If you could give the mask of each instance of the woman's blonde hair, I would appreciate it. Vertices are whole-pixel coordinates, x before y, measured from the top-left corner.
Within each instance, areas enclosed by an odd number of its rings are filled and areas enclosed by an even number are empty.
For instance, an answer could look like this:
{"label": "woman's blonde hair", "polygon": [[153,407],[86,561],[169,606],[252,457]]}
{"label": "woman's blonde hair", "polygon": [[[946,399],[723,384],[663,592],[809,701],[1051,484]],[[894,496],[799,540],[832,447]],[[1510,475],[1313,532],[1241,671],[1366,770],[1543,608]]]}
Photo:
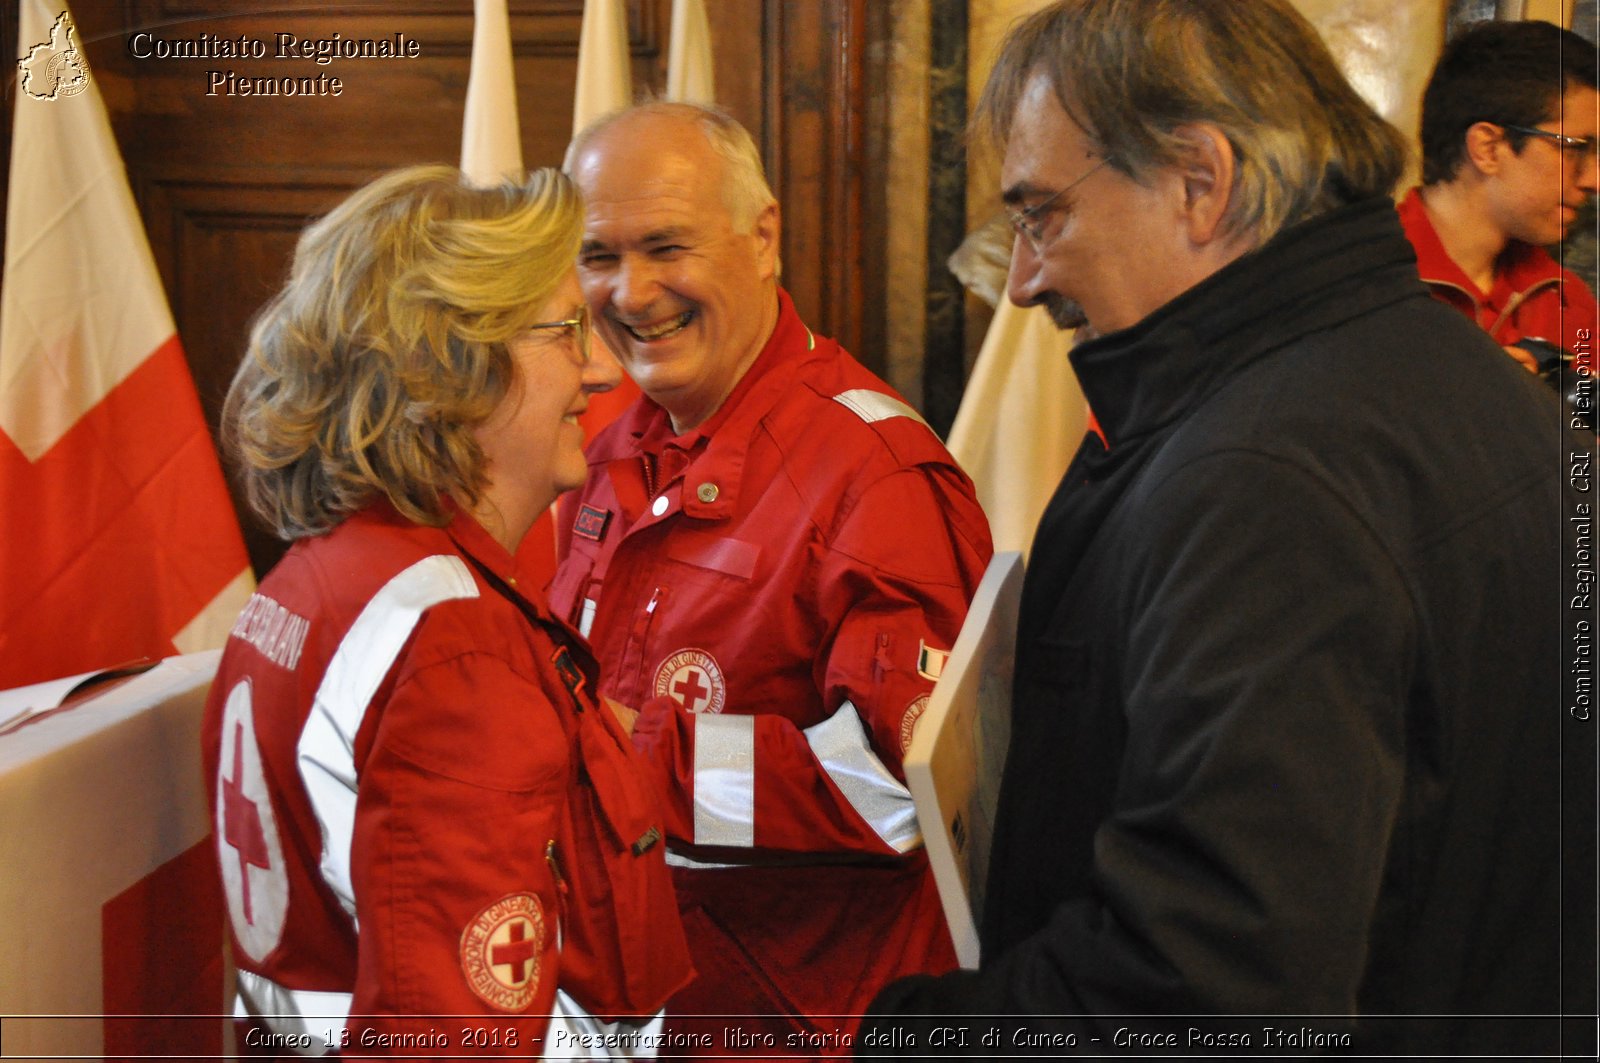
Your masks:
{"label": "woman's blonde hair", "polygon": [[360,189],[301,234],[286,287],[260,311],[222,412],[225,443],[240,468],[250,507],[283,538],[293,539],[325,532],[381,495],[412,521],[440,526],[449,519],[447,495],[476,504],[487,481],[484,457],[473,433],[507,393],[513,370],[506,342],[530,326],[574,264],[582,226],[581,200],[569,180],[555,169],[534,170],[524,180],[486,188],[469,186],[456,168],[422,165],[389,173]]}

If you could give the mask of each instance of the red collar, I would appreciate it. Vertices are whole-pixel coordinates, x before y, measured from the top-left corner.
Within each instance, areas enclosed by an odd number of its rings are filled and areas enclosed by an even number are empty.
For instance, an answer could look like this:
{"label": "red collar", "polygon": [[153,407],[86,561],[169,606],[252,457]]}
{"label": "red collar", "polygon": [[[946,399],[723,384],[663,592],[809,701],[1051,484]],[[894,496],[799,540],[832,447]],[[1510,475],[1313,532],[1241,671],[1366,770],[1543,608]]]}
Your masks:
{"label": "red collar", "polygon": [[1562,279],[1561,267],[1543,249],[1518,241],[1511,241],[1496,259],[1494,274],[1494,290],[1487,293],[1478,288],[1446,251],[1420,197],[1420,188],[1413,188],[1398,206],[1397,210],[1407,236],[1416,251],[1420,276],[1427,283],[1448,285],[1461,289],[1478,305],[1503,305],[1506,297],[1543,281]]}
{"label": "red collar", "polygon": [[779,311],[775,328],[759,355],[724,402],[706,422],[681,434],[673,432],[670,416],[661,406],[642,394],[617,420],[616,427],[596,437],[586,452],[591,465],[647,452],[660,453],[669,445],[690,453],[731,424],[751,423],[766,412],[784,389],[763,386],[779,366],[791,367],[800,360],[795,354],[816,349],[817,340],[796,313],[791,297],[780,287],[777,291]]}

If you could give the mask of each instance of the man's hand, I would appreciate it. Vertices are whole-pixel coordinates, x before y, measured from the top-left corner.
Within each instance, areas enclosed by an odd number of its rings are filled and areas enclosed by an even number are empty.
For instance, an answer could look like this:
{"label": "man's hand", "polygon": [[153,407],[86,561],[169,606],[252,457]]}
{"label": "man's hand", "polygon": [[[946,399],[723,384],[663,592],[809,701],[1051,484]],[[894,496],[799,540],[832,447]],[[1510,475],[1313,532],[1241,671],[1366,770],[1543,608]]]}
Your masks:
{"label": "man's hand", "polygon": [[637,711],[609,697],[603,697],[604,702],[620,722],[625,733],[631,738],[636,720],[639,715]]}

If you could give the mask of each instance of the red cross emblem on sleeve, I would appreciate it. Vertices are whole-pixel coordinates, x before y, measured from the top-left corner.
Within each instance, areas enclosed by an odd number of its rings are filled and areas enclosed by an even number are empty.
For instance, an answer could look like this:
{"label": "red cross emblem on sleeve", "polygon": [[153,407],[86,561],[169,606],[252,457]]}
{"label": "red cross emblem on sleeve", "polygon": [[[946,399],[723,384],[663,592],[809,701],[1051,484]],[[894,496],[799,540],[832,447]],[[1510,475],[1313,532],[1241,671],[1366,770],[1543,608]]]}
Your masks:
{"label": "red cross emblem on sleeve", "polygon": [[691,712],[698,711],[699,703],[703,700],[708,700],[712,689],[701,681],[703,673],[692,667],[684,670],[683,677],[673,684],[672,691],[679,701]]}
{"label": "red cross emblem on sleeve", "polygon": [[255,922],[251,896],[249,867],[254,866],[266,870],[272,867],[259,811],[255,803],[243,790],[240,781],[243,770],[244,721],[235,721],[233,744],[233,775],[222,779],[223,819],[223,841],[237,853],[242,890],[244,918],[251,924]]}
{"label": "red cross emblem on sleeve", "polygon": [[491,964],[498,971],[502,966],[508,969],[508,980],[514,985],[520,985],[528,981],[530,960],[537,969],[536,940],[530,936],[531,925],[527,920],[514,919],[505,928],[506,939],[501,943],[491,945]]}
{"label": "red cross emblem on sleeve", "polygon": [[686,648],[670,655],[658,667],[654,682],[654,696],[670,696],[689,713],[722,713],[726,703],[726,683],[722,670],[714,658],[706,651],[695,648]]}
{"label": "red cross emblem on sleeve", "polygon": [[483,909],[463,931],[460,948],[462,970],[473,992],[486,1003],[502,1012],[523,1011],[533,1000],[539,986],[546,932],[543,908],[537,896],[529,893],[507,895]]}
{"label": "red cross emblem on sleeve", "polygon": [[238,951],[259,963],[279,944],[286,920],[288,901],[287,875],[277,824],[267,787],[254,727],[251,681],[245,678],[234,685],[226,699],[220,731],[221,752],[213,813],[218,860],[230,921]]}

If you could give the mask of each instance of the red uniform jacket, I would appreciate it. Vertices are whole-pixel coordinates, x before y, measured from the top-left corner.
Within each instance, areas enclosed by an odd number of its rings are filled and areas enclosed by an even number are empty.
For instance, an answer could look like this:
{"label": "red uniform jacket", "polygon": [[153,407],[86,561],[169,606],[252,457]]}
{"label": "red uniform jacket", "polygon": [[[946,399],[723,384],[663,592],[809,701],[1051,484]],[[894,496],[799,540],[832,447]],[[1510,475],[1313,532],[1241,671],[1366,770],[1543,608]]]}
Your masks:
{"label": "red uniform jacket", "polygon": [[1417,254],[1419,273],[1435,298],[1460,310],[1503,346],[1511,346],[1525,338],[1543,339],[1574,355],[1582,364],[1593,367],[1597,306],[1594,296],[1579,276],[1563,268],[1541,248],[1513,241],[1497,261],[1493,291],[1482,293],[1446,252],[1425,210],[1418,189],[1413,189],[1397,207],[1406,236]]}
{"label": "red uniform jacket", "polygon": [[208,702],[203,733],[205,768],[239,974],[239,1011],[257,1020],[246,1048],[341,1050],[343,1055],[538,1054],[547,1029],[553,1041],[599,1035],[619,1016],[651,1016],[691,975],[649,796],[625,736],[608,711],[596,706],[593,662],[580,640],[516,591],[514,560],[465,513],[444,530],[415,525],[383,502],[349,518],[327,535],[299,541],[263,582],[232,631]]}
{"label": "red uniform jacket", "polygon": [[898,974],[952,967],[955,963],[900,761],[992,551],[985,519],[965,475],[919,416],[835,343],[810,333],[783,292],[775,334],[720,410],[702,427],[675,438],[665,410],[642,398],[592,442],[589,481],[561,521],[564,557],[551,591],[552,608],[588,634],[604,667],[604,692],[643,709],[634,734],[663,790],[674,875],[699,979],[668,1011],[781,1015],[780,1032],[834,1032],[849,1024],[799,1018],[859,1013],[877,988]]}

